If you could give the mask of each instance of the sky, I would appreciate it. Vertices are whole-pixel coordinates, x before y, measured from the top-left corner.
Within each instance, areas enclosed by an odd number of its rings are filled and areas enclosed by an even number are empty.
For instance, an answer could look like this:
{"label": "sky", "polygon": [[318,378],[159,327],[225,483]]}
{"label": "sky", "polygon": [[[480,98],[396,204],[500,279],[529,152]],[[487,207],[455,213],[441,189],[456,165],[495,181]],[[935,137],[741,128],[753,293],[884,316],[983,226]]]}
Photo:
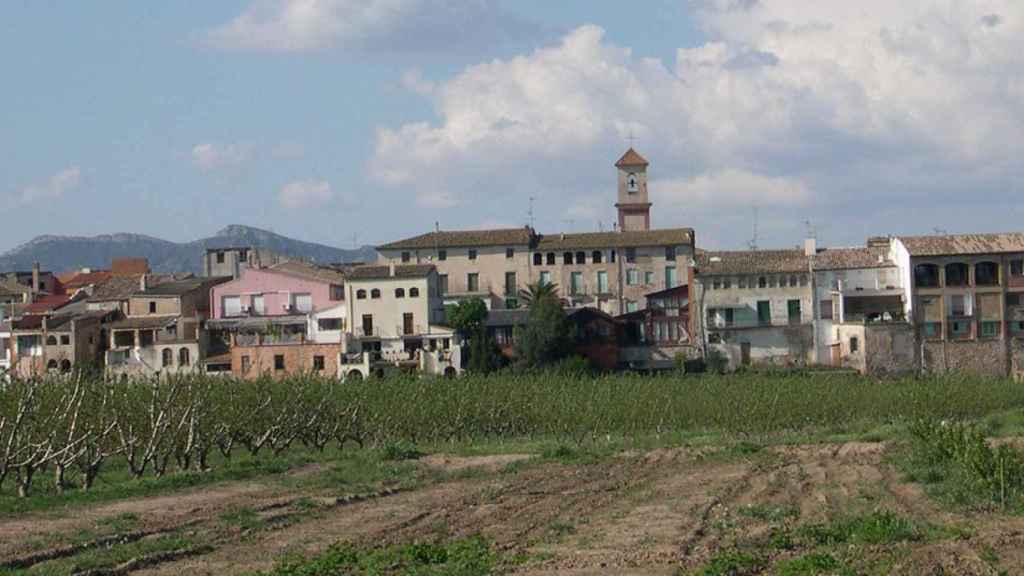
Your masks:
{"label": "sky", "polygon": [[574,0],[220,0],[216,2],[60,2],[56,0],[10,0],[0,12],[0,252],[43,234],[91,235],[130,231],[182,242],[211,235],[228,224],[244,224],[339,247],[386,242],[432,230],[523,226],[533,203],[533,223],[540,232],[608,230],[615,220],[615,161],[631,143],[648,159],[653,227],[694,227],[698,245],[709,248],[796,246],[810,232],[824,245],[861,245],[869,235],[990,232],[1024,230],[1024,3],[1017,0],[815,0],[649,0],[642,3]]}

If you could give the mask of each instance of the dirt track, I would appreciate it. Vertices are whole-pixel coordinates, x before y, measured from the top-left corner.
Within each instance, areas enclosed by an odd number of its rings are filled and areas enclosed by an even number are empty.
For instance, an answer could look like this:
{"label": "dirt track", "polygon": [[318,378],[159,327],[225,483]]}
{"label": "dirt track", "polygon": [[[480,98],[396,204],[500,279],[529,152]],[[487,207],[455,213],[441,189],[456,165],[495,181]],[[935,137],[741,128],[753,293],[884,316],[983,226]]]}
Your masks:
{"label": "dirt track", "polygon": [[[883,461],[884,445],[851,443],[777,448],[748,455],[703,455],[679,449],[613,457],[587,464],[536,462],[512,464],[522,458],[504,456],[475,459],[433,456],[421,464],[456,471],[452,477],[409,492],[382,491],[359,500],[336,499],[344,494],[282,492],[279,487],[252,482],[179,495],[137,500],[85,510],[71,518],[31,517],[0,523],[0,557],[23,556],[42,534],[71,533],[100,518],[128,511],[142,518],[142,529],[170,529],[187,524],[184,534],[213,548],[195,556],[160,562],[136,572],[155,574],[233,574],[268,568],[285,552],[315,553],[341,540],[373,545],[483,534],[505,553],[527,555],[528,561],[506,569],[516,574],[671,574],[696,569],[725,549],[761,547],[771,564],[798,555],[799,551],[764,546],[779,525],[823,521],[839,512],[885,508],[920,523],[960,529],[967,535],[864,548],[857,552],[869,566],[873,555],[895,574],[997,574],[1000,568],[1015,573],[1024,566],[1024,519],[996,514],[968,517],[941,510],[914,485],[907,484]],[[225,511],[243,507],[255,512],[258,529],[227,527],[219,520]],[[752,510],[788,510],[785,518],[762,518],[748,513]]]}

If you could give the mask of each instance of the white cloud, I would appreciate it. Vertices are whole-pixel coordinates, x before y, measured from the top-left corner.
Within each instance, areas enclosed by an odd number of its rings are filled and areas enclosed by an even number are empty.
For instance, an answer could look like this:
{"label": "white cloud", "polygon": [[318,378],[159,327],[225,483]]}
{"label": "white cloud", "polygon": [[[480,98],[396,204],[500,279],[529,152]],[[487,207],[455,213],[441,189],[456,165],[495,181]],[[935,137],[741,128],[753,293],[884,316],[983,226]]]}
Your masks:
{"label": "white cloud", "polygon": [[211,172],[227,168],[236,167],[246,162],[251,157],[253,150],[252,146],[247,144],[219,144],[206,142],[198,144],[191,151],[191,159],[201,171]]}
{"label": "white cloud", "polygon": [[430,49],[474,41],[495,42],[527,30],[528,26],[513,16],[506,14],[490,0],[318,0],[254,0],[243,12],[228,22],[205,33],[206,43],[223,50],[270,52],[302,52],[338,46],[359,48],[376,47],[387,49]]}
{"label": "white cloud", "polygon": [[79,167],[75,166],[64,169],[49,177],[45,181],[28,186],[22,189],[18,195],[17,202],[21,205],[33,204],[39,201],[56,200],[62,198],[66,193],[75,189],[79,186],[81,178],[81,171]]}
{"label": "white cloud", "polygon": [[[477,64],[433,86],[429,95],[438,119],[379,129],[369,171],[378,182],[416,192],[443,189],[468,204],[502,203],[515,194],[520,204],[535,193],[548,202],[590,196],[600,187],[609,206],[614,200],[614,176],[609,167],[630,133],[638,137],[637,148],[651,160],[654,219],[658,225],[698,225],[687,219],[710,208],[751,204],[797,208],[775,214],[766,209],[764,218],[792,219],[794,234],[802,234],[800,222],[808,217],[835,219],[835,228],[858,234],[861,228],[841,225],[884,206],[888,220],[871,224],[902,232],[918,223],[899,216],[912,211],[923,222],[956,218],[939,210],[943,202],[961,202],[965,193],[1006,197],[1024,177],[1024,165],[1017,157],[1024,144],[1024,55],[1018,41],[1024,30],[1024,3],[1008,0],[953,3],[938,0],[837,2],[701,0],[691,6],[709,41],[678,50],[672,63],[641,57],[606,40],[600,27],[582,25],[556,44],[516,57]],[[787,230],[781,221],[764,223],[766,229]]]}
{"label": "white cloud", "polygon": [[315,208],[326,204],[333,200],[334,194],[330,183],[324,180],[305,180],[291,182],[284,185],[279,192],[279,200],[282,206],[289,209]]}

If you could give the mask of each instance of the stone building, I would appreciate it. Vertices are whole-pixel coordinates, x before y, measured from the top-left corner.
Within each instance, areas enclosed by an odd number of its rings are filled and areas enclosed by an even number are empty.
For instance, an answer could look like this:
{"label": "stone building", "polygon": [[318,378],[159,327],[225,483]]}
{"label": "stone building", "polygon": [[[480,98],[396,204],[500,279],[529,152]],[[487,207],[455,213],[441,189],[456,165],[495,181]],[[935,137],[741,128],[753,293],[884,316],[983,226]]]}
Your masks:
{"label": "stone building", "polygon": [[432,264],[439,274],[439,289],[446,303],[477,297],[483,299],[491,309],[516,309],[519,305],[518,294],[528,283],[557,283],[560,295],[570,307],[590,306],[613,316],[646,308],[645,294],[689,283],[695,250],[694,231],[688,228],[650,229],[650,203],[648,198],[647,161],[631,149],[617,163],[619,228],[610,232],[541,234],[529,227],[505,229],[458,231],[440,230],[378,246],[379,264]]}
{"label": "stone building", "polygon": [[265,248],[249,247],[220,247],[218,248],[208,248],[203,256],[202,275],[208,277],[226,277],[237,278],[247,269],[256,269],[270,266],[291,260],[289,257],[278,254]]}

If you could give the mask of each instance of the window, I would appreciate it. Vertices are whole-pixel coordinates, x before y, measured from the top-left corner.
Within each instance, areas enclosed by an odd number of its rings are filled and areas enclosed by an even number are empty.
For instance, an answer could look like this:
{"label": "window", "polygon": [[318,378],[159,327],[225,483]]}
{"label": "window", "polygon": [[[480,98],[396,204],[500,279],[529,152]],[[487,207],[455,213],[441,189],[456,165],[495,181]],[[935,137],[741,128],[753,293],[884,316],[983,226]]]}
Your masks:
{"label": "window", "polygon": [[933,264],[920,264],[914,267],[914,276],[915,286],[921,288],[933,288],[939,286],[939,269],[937,265]]}
{"label": "window", "polygon": [[616,261],[616,257],[617,255],[615,250],[614,249],[610,251],[609,256],[609,262],[611,263],[615,263]]}
{"label": "window", "polygon": [[184,366],[186,367],[190,365],[190,352],[188,348],[179,348],[178,361],[179,366]]}
{"label": "window", "polygon": [[801,321],[801,301],[798,299],[791,299],[793,300],[788,300],[787,305],[788,320],[790,324],[799,324]]}
{"label": "window", "polygon": [[768,285],[768,281],[767,277],[762,276],[758,278],[757,282],[758,288],[766,288]]}
{"label": "window", "polygon": [[241,315],[241,300],[239,296],[224,296],[222,299],[222,312],[223,316],[228,317],[237,316]]}
{"label": "window", "polygon": [[395,298],[398,299],[405,298],[405,292],[404,288],[396,288],[394,291]]}
{"label": "window", "polygon": [[479,292],[479,273],[468,273],[467,276],[467,292]]}
{"label": "window", "polygon": [[438,260],[441,261],[446,261],[447,259],[447,251],[445,250],[439,250],[438,253]]}
{"label": "window", "polygon": [[371,289],[370,294],[371,299],[380,299],[381,297],[381,292],[379,289],[373,288],[375,289]]}
{"label": "window", "polygon": [[[774,276],[769,276],[768,279],[768,287],[772,288],[776,287],[776,277]],[[786,286],[785,285],[785,280],[783,276],[782,281],[779,285],[782,287]]]}
{"label": "window", "polygon": [[540,271],[539,283],[542,285],[547,285],[551,284],[551,273],[548,271]]}
{"label": "window", "polygon": [[608,279],[608,275],[606,271],[602,270],[597,272],[597,290],[598,294],[605,294],[609,293]]}
{"label": "window", "polygon": [[636,259],[636,247],[626,247],[626,263],[634,263]]}
{"label": "window", "polygon": [[1009,326],[1011,332],[1018,333],[1024,333],[1024,321],[1012,321]]}
{"label": "window", "polygon": [[292,297],[292,305],[298,312],[305,313],[311,312],[313,307],[312,302],[312,298],[310,294],[294,294]]}
{"label": "window", "polygon": [[1021,303],[1021,293],[1007,293],[1006,298],[1006,306],[1019,306]]}
{"label": "window", "polygon": [[533,263],[535,266],[539,266],[543,264],[543,256],[542,254],[538,252],[533,254]]}
{"label": "window", "polygon": [[856,337],[851,337],[849,340],[849,347],[851,353],[857,353],[859,350],[859,339]]}
{"label": "window", "polygon": [[970,333],[970,324],[966,321],[953,321],[949,323],[949,332],[951,337],[956,338],[962,338],[969,337]]}
{"label": "window", "polygon": [[1001,330],[1001,322],[997,321],[982,321],[980,324],[980,334],[982,338],[998,338]]}
{"label": "window", "polygon": [[572,265],[573,263],[573,253],[571,252],[565,252],[563,255],[563,265]]}
{"label": "window", "polygon": [[61,345],[70,345],[70,336],[68,335],[61,335],[60,337],[60,341]]}
{"label": "window", "polygon": [[591,259],[593,264],[602,263],[603,258],[603,254],[600,250],[596,250],[592,252]]}
{"label": "window", "polygon": [[676,261],[676,250],[674,246],[665,246],[665,259],[668,261]]}
{"label": "window", "polygon": [[505,272],[505,296],[515,296],[517,293],[517,281],[516,272],[512,271],[513,272]]}
{"label": "window", "polygon": [[965,316],[966,314],[965,295],[952,295],[950,298],[950,316]]}
{"label": "window", "polygon": [[223,264],[225,261],[225,254],[222,252],[217,252],[216,255],[216,262],[219,264]]}
{"label": "window", "polygon": [[789,278],[788,286],[791,287],[797,287],[798,285],[798,280],[796,275],[790,275]]}
{"label": "window", "polygon": [[241,358],[241,366],[240,366],[242,374],[246,374],[250,371],[251,367],[251,360],[250,356],[246,355],[242,355]]}
{"label": "window", "polygon": [[403,263],[407,263],[411,261],[411,256],[410,252],[406,251],[405,251],[401,253],[401,260]]}
{"label": "window", "polygon": [[546,265],[555,265],[556,263],[556,256],[554,252],[550,252],[546,254]]}
{"label": "window", "polygon": [[738,278],[737,285],[738,289],[746,289],[747,287],[747,278],[744,276],[742,276]]}
{"label": "window", "polygon": [[49,346],[54,346],[58,345],[58,341],[55,335],[49,335],[47,338],[46,344]]}
{"label": "window", "polygon": [[758,323],[762,325],[767,325],[771,324],[771,310],[769,301],[757,301],[757,309]]}
{"label": "window", "polygon": [[162,350],[162,367],[168,367],[172,365],[173,361],[173,352],[171,348],[166,348]]}
{"label": "window", "polygon": [[411,287],[409,291],[409,297],[412,298],[418,298],[419,296],[419,291],[418,287]]}
{"label": "window", "polygon": [[712,290],[717,290],[721,289],[721,282],[719,279],[715,278],[713,281],[711,286]]}
{"label": "window", "polygon": [[650,286],[654,285],[654,271],[645,271],[644,276],[644,284]]}
{"label": "window", "polygon": [[325,367],[325,362],[324,356],[320,355],[314,355],[313,360],[313,371],[320,372],[324,371]]}
{"label": "window", "polygon": [[263,295],[256,295],[252,297],[252,307],[253,313],[258,314],[265,314],[266,311],[265,306],[265,299]]}
{"label": "window", "polygon": [[833,301],[830,299],[826,300],[821,300],[819,305],[820,307],[820,318],[827,320],[832,320],[834,316],[833,307]]}
{"label": "window", "polygon": [[341,318],[321,318],[317,320],[318,331],[338,331],[342,329],[343,321]]}
{"label": "window", "polygon": [[941,323],[937,322],[927,322],[922,325],[922,334],[927,339],[937,339],[941,338]]}
{"label": "window", "polygon": [[732,285],[732,279],[728,277],[727,277],[723,279],[723,289],[731,289]]}
{"label": "window", "polygon": [[572,272],[570,278],[570,290],[572,295],[578,295],[583,293],[583,272]]}
{"label": "window", "polygon": [[945,266],[945,285],[947,286],[960,287],[968,285],[968,268],[967,264],[961,263],[950,263]]}
{"label": "window", "polygon": [[514,258],[514,252],[515,254],[514,248],[510,247],[508,247],[507,249],[506,247],[505,255],[506,259],[510,259]]}
{"label": "window", "polygon": [[637,285],[639,281],[638,280],[638,271],[632,268],[627,270],[627,275],[626,282],[628,286]]}
{"label": "window", "polygon": [[627,181],[627,192],[638,192],[638,182],[637,178],[635,174],[629,174]]}
{"label": "window", "polygon": [[586,263],[586,256],[585,252],[580,251],[582,252],[576,252],[575,257],[575,263],[578,265],[582,265]]}
{"label": "window", "polygon": [[672,288],[678,286],[677,275],[677,269],[673,266],[669,266],[665,268],[665,288]]}
{"label": "window", "polygon": [[357,299],[361,300],[366,299],[367,295],[367,293],[365,289],[361,289],[357,290],[356,295]]}
{"label": "window", "polygon": [[477,250],[475,249],[469,249],[468,254],[468,259],[471,260],[476,260],[477,258]]}
{"label": "window", "polygon": [[807,286],[808,282],[808,278],[807,275],[800,275],[799,280],[799,284],[802,288],[803,287]]}
{"label": "window", "polygon": [[283,354],[275,354],[274,357],[274,368],[277,372],[285,369],[285,358]]}
{"label": "window", "polygon": [[362,317],[362,336],[371,336],[374,334],[373,323],[373,316],[370,314],[364,314]]}
{"label": "window", "polygon": [[1017,277],[1024,276],[1024,260],[1020,259],[1015,259],[1010,261],[1010,272],[1011,276]]}
{"label": "window", "polygon": [[994,262],[981,262],[975,265],[975,282],[977,286],[994,286],[999,285],[999,265]]}
{"label": "window", "polygon": [[438,290],[440,295],[445,295],[448,291],[448,274],[440,274],[438,277]]}
{"label": "window", "polygon": [[638,303],[634,301],[629,301],[626,303],[626,307],[627,313],[631,313],[639,311],[638,310]]}
{"label": "window", "polygon": [[155,314],[157,311],[157,303],[154,301],[150,301],[148,305],[148,309],[150,314]]}

